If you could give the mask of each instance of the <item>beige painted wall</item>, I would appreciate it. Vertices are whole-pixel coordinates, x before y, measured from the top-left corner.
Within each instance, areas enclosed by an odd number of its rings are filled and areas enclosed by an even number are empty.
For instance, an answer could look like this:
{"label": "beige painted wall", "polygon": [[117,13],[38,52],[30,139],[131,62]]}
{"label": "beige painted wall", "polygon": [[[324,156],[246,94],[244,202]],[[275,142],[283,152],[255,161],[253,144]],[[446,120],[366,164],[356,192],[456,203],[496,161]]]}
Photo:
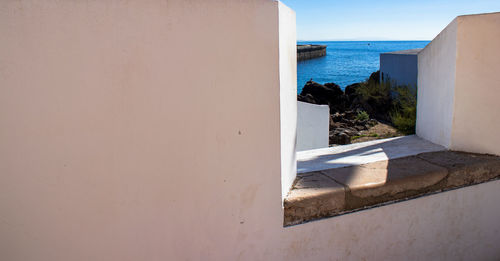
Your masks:
{"label": "beige painted wall", "polygon": [[269,0],[226,0],[192,1],[180,0],[88,1],[25,0],[1,2],[0,7],[0,125],[0,260],[230,260],[240,255],[249,257],[252,252],[265,249],[270,243],[262,239],[271,223],[280,228],[281,218],[278,23],[278,4]]}
{"label": "beige painted wall", "polygon": [[417,113],[417,135],[433,142],[447,147],[456,150],[500,155],[500,141],[497,137],[500,121],[496,115],[500,110],[500,82],[497,77],[500,70],[500,53],[497,48],[500,44],[500,13],[459,16],[419,54],[418,98]]}
{"label": "beige painted wall", "polygon": [[455,110],[453,122],[452,143],[452,149],[484,153],[488,153],[500,155],[500,139],[498,135],[500,128],[500,121],[499,117],[500,107],[500,12],[491,14],[463,16],[458,18],[456,73]]}
{"label": "beige painted wall", "polygon": [[80,1],[25,0],[4,2],[0,6],[0,125],[0,226],[0,260],[23,260],[356,260],[420,260],[493,259],[500,256],[498,223],[500,212],[495,206],[500,195],[500,181],[493,182],[347,215],[287,228],[282,227],[280,160],[280,127],[279,10],[277,2],[264,0],[159,1]]}

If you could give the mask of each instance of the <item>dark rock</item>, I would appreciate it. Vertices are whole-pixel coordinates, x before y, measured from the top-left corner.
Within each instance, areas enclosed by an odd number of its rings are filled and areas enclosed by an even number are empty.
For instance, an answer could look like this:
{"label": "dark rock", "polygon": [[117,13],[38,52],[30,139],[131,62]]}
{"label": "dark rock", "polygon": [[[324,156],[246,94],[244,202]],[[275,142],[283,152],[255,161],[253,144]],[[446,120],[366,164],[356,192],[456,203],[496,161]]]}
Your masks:
{"label": "dark rock", "polygon": [[352,111],[346,111],[345,113],[345,117],[349,119],[354,119],[357,115],[357,113],[356,112],[351,110]]}
{"label": "dark rock", "polygon": [[345,123],[335,122],[331,122],[330,125],[330,130],[343,129],[348,127]]}
{"label": "dark rock", "polygon": [[353,125],[353,122],[347,118],[342,118],[340,122],[344,123],[350,126]]}
{"label": "dark rock", "polygon": [[353,128],[355,128],[359,131],[366,130],[367,128],[363,125],[358,125]]}
{"label": "dark rock", "polygon": [[354,127],[350,127],[350,128],[345,129],[343,133],[344,133],[351,137],[354,136],[358,136],[360,135],[359,131],[355,128]]}
{"label": "dark rock", "polygon": [[313,104],[317,104],[316,100],[314,98],[311,94],[306,94],[308,95],[298,95],[297,100],[303,102],[311,103]]}
{"label": "dark rock", "polygon": [[335,122],[339,122],[344,118],[344,114],[341,114],[337,112],[335,114],[331,115],[331,119]]}
{"label": "dark rock", "polygon": [[380,83],[380,71],[375,71],[377,72],[374,72],[370,75],[369,80],[370,81],[374,82],[375,83]]}
{"label": "dark rock", "polygon": [[378,121],[374,119],[370,119],[368,122],[368,125],[372,127],[378,124]]}
{"label": "dark rock", "polygon": [[332,113],[345,111],[345,101],[346,99],[344,93],[338,85],[333,83],[328,83],[324,85],[317,83],[313,81],[308,81],[302,90],[300,95],[303,96],[311,95],[313,98],[315,104],[324,104],[329,105],[331,114]]}
{"label": "dark rock", "polygon": [[357,89],[361,86],[360,83],[356,83],[346,86],[345,91],[345,95],[349,96],[356,95],[357,93]]}
{"label": "dark rock", "polygon": [[330,144],[337,144],[341,145],[350,144],[351,142],[351,137],[345,133],[344,132],[338,133],[330,132],[330,138],[329,136]]}
{"label": "dark rock", "polygon": [[368,120],[364,120],[360,121],[361,120],[356,120],[356,125],[364,125],[368,123]]}

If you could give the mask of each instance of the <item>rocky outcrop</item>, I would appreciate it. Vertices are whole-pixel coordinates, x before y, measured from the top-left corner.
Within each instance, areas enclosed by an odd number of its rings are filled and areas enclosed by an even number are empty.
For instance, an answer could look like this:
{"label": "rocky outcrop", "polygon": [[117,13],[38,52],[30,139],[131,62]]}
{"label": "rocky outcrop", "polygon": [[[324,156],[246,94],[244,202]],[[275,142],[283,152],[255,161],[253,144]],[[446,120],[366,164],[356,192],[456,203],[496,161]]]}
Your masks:
{"label": "rocky outcrop", "polygon": [[327,83],[323,85],[309,80],[303,88],[301,93],[298,97],[299,101],[322,105],[329,105],[330,109],[330,113],[341,112],[345,111],[345,103],[346,99],[345,95],[340,86],[334,83]]}
{"label": "rocky outcrop", "polygon": [[349,111],[342,113],[336,113],[330,116],[330,121],[329,144],[337,144],[341,145],[350,144],[352,137],[359,136],[361,131],[367,130],[377,124],[377,121],[373,119],[367,120],[361,120],[357,119],[357,112],[353,111]]}
{"label": "rocky outcrop", "polygon": [[362,111],[366,112],[372,118],[384,121],[389,121],[389,112],[391,104],[391,99],[389,91],[386,95],[368,95],[369,90],[363,90],[363,88],[370,88],[366,86],[377,86],[380,82],[380,76],[379,72],[373,72],[370,76],[366,83],[357,83],[347,86],[344,91],[336,83],[330,83],[320,84],[311,80],[306,83],[298,97],[298,101],[322,105],[329,105],[331,117],[330,128],[330,144],[349,144],[353,136],[360,136],[359,131],[365,130],[376,124],[376,121],[361,121],[355,120],[358,113]]}

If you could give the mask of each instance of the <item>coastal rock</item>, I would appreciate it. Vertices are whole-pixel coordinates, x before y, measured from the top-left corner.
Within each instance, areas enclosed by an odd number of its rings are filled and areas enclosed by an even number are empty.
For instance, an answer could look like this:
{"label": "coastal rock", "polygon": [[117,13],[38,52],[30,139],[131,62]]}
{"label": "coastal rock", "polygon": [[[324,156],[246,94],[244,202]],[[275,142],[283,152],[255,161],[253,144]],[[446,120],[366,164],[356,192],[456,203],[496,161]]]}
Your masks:
{"label": "coastal rock", "polygon": [[367,122],[369,126],[372,126],[370,127],[377,125],[378,123],[378,121],[374,119],[369,119],[371,120],[367,120],[369,121]]}
{"label": "coastal rock", "polygon": [[304,95],[298,95],[297,100],[303,102],[314,104],[318,104],[314,98],[311,94],[308,94]]}
{"label": "coastal rock", "polygon": [[361,84],[359,83],[356,83],[346,86],[345,91],[346,98],[350,108],[350,105],[355,98],[358,97],[358,90],[361,86]]}
{"label": "coastal rock", "polygon": [[314,101],[314,104],[329,105],[331,114],[332,113],[345,111],[345,96],[342,90],[339,85],[332,83],[327,83],[323,85],[313,81],[308,81],[302,90],[300,97],[297,98],[302,101],[306,100]]}
{"label": "coastal rock", "polygon": [[369,80],[370,81],[371,81],[378,84],[379,82],[380,84],[380,71],[375,71],[377,72],[374,72],[370,75]]}
{"label": "coastal rock", "polygon": [[329,138],[330,144],[336,144],[343,145],[350,144],[351,142],[351,138],[347,134],[342,132],[337,134],[332,132],[330,132],[330,136]]}

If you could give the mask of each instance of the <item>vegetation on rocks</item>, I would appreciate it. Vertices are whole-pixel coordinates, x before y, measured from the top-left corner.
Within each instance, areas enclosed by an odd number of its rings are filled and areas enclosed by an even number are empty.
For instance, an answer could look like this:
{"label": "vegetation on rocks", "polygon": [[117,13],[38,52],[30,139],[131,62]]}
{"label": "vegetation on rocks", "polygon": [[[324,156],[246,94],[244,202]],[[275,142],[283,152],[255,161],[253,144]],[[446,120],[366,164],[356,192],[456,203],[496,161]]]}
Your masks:
{"label": "vegetation on rocks", "polygon": [[416,88],[405,86],[398,86],[393,89],[393,107],[390,113],[391,120],[394,126],[401,132],[407,135],[415,133],[416,121],[416,107],[417,103]]}
{"label": "vegetation on rocks", "polygon": [[358,111],[356,118],[357,121],[365,121],[369,120],[369,116],[368,113],[367,113],[364,111]]}
{"label": "vegetation on rocks", "polygon": [[415,134],[417,94],[416,87],[408,86],[398,86],[390,83],[389,81],[385,82],[381,82],[371,77],[367,81],[360,83],[358,89],[357,87],[356,92],[363,105],[376,112],[375,118],[391,123],[397,130],[406,135]]}

